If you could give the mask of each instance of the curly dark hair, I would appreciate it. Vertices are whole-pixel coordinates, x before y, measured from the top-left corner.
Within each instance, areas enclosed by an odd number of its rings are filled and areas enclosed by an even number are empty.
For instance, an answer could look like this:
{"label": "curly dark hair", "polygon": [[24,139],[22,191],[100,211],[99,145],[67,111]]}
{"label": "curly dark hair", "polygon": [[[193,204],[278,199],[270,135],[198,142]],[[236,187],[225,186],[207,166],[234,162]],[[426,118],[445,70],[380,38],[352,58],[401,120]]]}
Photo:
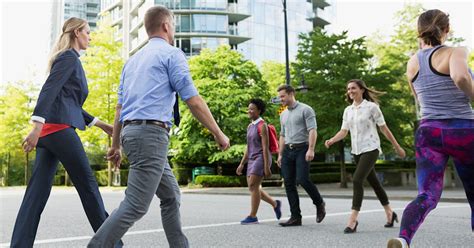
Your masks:
{"label": "curly dark hair", "polygon": [[260,112],[260,115],[263,115],[266,109],[266,105],[264,101],[260,99],[256,98],[257,99],[251,99],[249,102],[249,104],[254,104]]}

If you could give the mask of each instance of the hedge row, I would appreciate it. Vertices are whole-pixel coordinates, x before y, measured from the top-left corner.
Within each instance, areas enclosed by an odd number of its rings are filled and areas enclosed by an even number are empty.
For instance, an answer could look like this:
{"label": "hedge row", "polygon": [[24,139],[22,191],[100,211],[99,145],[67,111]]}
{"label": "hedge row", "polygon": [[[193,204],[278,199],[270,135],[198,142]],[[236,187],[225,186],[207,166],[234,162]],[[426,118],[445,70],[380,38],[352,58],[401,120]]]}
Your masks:
{"label": "hedge row", "polygon": [[245,176],[231,176],[209,175],[199,175],[201,176],[197,176],[195,180],[195,184],[198,184],[203,186],[204,187],[240,187],[245,186],[247,185]]}

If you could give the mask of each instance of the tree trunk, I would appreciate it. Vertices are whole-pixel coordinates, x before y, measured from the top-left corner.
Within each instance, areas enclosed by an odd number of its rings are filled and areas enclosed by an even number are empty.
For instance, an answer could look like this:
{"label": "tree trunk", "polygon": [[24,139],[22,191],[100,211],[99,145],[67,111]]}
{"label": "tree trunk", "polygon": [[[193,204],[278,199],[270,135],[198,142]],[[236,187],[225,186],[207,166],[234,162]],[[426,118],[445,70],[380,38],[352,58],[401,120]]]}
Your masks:
{"label": "tree trunk", "polygon": [[8,186],[9,182],[8,184],[9,175],[9,171],[11,160],[11,156],[10,152],[8,152],[7,157],[6,169],[4,174],[5,182],[4,180],[4,185],[2,186]]}
{"label": "tree trunk", "polygon": [[339,143],[340,162],[340,172],[341,176],[340,181],[340,187],[343,188],[347,188],[347,176],[345,162],[345,161],[344,143],[342,139]]}

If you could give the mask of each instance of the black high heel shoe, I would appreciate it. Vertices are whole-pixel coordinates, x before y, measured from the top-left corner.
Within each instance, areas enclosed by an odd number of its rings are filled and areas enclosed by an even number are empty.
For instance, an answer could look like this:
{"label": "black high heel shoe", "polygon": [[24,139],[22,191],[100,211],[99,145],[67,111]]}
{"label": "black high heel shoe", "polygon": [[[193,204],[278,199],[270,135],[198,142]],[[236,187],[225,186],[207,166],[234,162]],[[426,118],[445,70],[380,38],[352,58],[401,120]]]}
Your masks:
{"label": "black high heel shoe", "polygon": [[384,226],[384,227],[389,228],[393,227],[394,226],[394,222],[398,222],[396,223],[400,222],[398,221],[398,217],[396,213],[394,212],[392,212],[392,215],[391,222],[387,222]]}
{"label": "black high heel shoe", "polygon": [[358,223],[358,221],[356,221],[356,223],[353,229],[347,226],[344,230],[344,234],[346,234],[355,233],[357,229]]}

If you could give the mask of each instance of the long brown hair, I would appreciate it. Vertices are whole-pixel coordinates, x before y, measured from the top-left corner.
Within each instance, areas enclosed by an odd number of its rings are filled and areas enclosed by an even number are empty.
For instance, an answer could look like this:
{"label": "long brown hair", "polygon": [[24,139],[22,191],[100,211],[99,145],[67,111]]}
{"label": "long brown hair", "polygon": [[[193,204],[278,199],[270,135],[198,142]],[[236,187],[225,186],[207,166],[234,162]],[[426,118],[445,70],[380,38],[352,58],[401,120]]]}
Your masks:
{"label": "long brown hair", "polygon": [[441,45],[443,37],[449,29],[449,16],[443,12],[437,9],[433,9],[425,12],[420,15],[418,19],[418,37],[422,39],[425,44],[433,46]]}
{"label": "long brown hair", "polygon": [[[375,102],[373,103],[379,104],[379,100],[378,97],[385,94],[385,92],[381,92],[367,87],[364,81],[359,79],[351,79],[345,84],[347,85],[350,83],[356,83],[360,89],[364,89],[364,91],[362,97],[364,99],[368,101]],[[351,105],[353,102],[354,101],[350,98],[348,93],[346,91],[346,101],[350,103]]]}
{"label": "long brown hair", "polygon": [[65,21],[62,28],[62,32],[55,44],[50,54],[49,63],[48,62],[47,72],[50,72],[52,65],[56,59],[59,54],[71,48],[76,38],[75,35],[75,30],[81,31],[88,24],[85,20],[75,17],[71,17]]}

